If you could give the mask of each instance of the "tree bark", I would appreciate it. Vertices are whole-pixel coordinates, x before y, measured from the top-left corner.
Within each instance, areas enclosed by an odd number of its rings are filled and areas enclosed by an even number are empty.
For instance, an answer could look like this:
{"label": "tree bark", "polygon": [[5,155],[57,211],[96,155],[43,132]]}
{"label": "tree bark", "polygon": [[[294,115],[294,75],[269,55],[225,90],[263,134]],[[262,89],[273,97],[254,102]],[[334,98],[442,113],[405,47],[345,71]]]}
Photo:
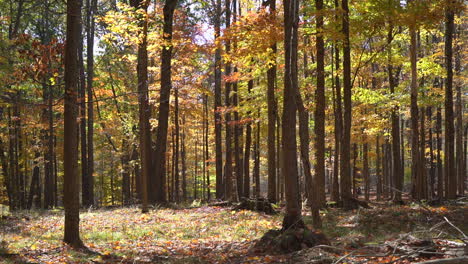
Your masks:
{"label": "tree bark", "polygon": [[[267,141],[268,155],[268,200],[272,203],[277,202],[276,196],[277,198],[276,177],[277,179],[276,170],[277,162],[276,158],[275,139],[275,130],[277,110],[276,111],[275,90],[275,85],[277,70],[276,64],[277,46],[276,42],[272,42],[270,47],[272,51],[271,55],[275,61],[273,64],[269,66],[267,73],[267,96],[268,118],[268,137]],[[270,0],[270,16],[269,18],[273,21],[276,17],[276,0]]]}
{"label": "tree bark", "polygon": [[341,197],[343,201],[343,205],[347,209],[351,208],[347,201],[352,197],[351,190],[351,178],[350,157],[351,135],[352,113],[351,92],[352,94],[351,73],[350,42],[349,37],[349,13],[348,0],[342,0],[343,17],[342,18],[342,32],[344,36],[343,45],[343,84],[344,116],[344,123],[341,150],[341,183],[340,181],[341,189]]}
{"label": "tree bark", "polygon": [[79,80],[78,57],[78,46],[80,35],[79,28],[81,9],[80,0],[67,0],[67,25],[65,55],[65,84],[64,107],[64,199],[63,197],[65,211],[64,238],[64,242],[78,248],[83,247],[83,243],[80,238],[79,227],[79,190],[78,157],[77,126],[76,120],[77,116],[77,85]]}
{"label": "tree bark", "polygon": [[444,160],[444,165],[446,180],[448,183],[445,189],[446,198],[453,199],[456,197],[457,187],[457,176],[455,170],[454,143],[454,124],[453,101],[453,67],[452,63],[453,51],[452,45],[454,28],[454,0],[446,0],[445,21],[445,65],[447,74],[445,81],[445,137]]}
{"label": "tree bark", "polygon": [[[150,177],[151,173],[151,158],[152,152],[151,145],[150,126],[149,122],[150,114],[148,87],[148,72],[147,68],[148,62],[147,44],[148,22],[146,15],[148,6],[147,0],[132,0],[131,3],[132,7],[143,10],[146,17],[140,18],[139,25],[141,31],[140,38],[138,45],[137,70],[138,83],[137,85],[139,105],[139,135],[140,161],[141,171],[140,175],[142,206],[142,212],[144,213],[148,212],[148,197],[152,201],[154,200],[153,177]],[[150,188],[153,192],[148,195],[148,191]]]}
{"label": "tree bark", "polygon": [[165,167],[165,156],[167,145],[167,132],[168,128],[169,106],[170,93],[172,85],[171,76],[172,72],[171,67],[172,52],[173,48],[172,44],[173,22],[174,11],[177,4],[177,0],[166,0],[163,9],[164,20],[163,29],[163,40],[167,43],[163,45],[161,53],[161,83],[160,98],[158,122],[158,126],[156,140],[156,148],[154,161],[155,179],[155,183],[152,187],[153,190],[158,190],[156,194],[154,202],[162,203],[166,202],[166,196],[165,189],[166,184]]}
{"label": "tree bark", "polygon": [[315,122],[314,126],[315,136],[315,158],[316,162],[314,168],[315,173],[314,178],[316,189],[314,192],[317,196],[316,201],[319,208],[324,207],[326,202],[325,193],[325,110],[326,106],[325,89],[325,53],[324,40],[322,34],[324,25],[323,16],[323,0],[315,0],[316,9],[318,14],[316,16],[316,23],[317,33],[316,37],[317,61],[317,86],[315,92],[315,103],[316,105],[314,115]]}
{"label": "tree bark", "polygon": [[285,180],[286,212],[283,221],[283,230],[303,226],[303,222],[301,214],[302,209],[300,195],[297,158],[296,133],[296,115],[297,109],[296,102],[296,98],[298,91],[297,51],[298,41],[298,27],[299,17],[298,13],[299,5],[299,0],[283,0],[284,10],[284,29],[285,37],[284,41],[285,59],[283,106],[282,131],[282,174]]}
{"label": "tree bark", "polygon": [[[223,168],[222,149],[222,130],[221,109],[222,105],[221,100],[221,47],[218,42],[215,53],[215,76],[214,99],[214,109],[215,143],[215,155],[216,177],[216,198],[220,199],[224,197]],[[220,37],[221,19],[221,0],[216,0],[214,26],[215,30],[214,36],[216,40]]]}

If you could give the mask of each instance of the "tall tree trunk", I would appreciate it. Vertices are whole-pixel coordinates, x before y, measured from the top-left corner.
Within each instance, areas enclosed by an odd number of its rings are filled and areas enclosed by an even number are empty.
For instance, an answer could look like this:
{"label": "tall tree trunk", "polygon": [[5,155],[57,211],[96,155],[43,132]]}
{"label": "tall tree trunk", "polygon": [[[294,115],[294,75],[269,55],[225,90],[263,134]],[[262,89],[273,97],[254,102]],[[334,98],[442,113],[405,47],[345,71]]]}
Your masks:
{"label": "tall tree trunk", "polygon": [[164,19],[163,32],[163,38],[166,44],[164,44],[161,53],[161,83],[160,98],[158,122],[158,126],[156,140],[156,148],[154,161],[155,179],[155,184],[151,188],[158,191],[155,197],[155,202],[162,203],[166,201],[165,186],[165,171],[164,167],[165,161],[165,155],[167,144],[168,116],[169,118],[169,104],[171,85],[171,76],[172,72],[171,67],[172,51],[173,47],[172,45],[173,19],[175,8],[177,4],[177,0],[166,0],[163,10]]}
{"label": "tall tree trunk", "polygon": [[94,180],[93,176],[94,172],[94,120],[93,93],[94,67],[94,44],[95,22],[94,17],[97,10],[97,0],[87,0],[88,11],[87,18],[87,88],[87,96],[88,100],[87,107],[87,148],[88,154],[87,159],[88,163],[87,168],[87,172],[88,200],[85,206],[90,206],[94,205]]}
{"label": "tall tree trunk", "polygon": [[315,125],[314,123],[315,139],[315,158],[316,162],[314,167],[315,173],[314,178],[314,182],[317,189],[313,192],[317,195],[316,201],[318,207],[324,207],[326,202],[325,193],[325,110],[326,106],[325,89],[325,61],[325,53],[324,40],[322,35],[324,26],[323,15],[323,0],[315,0],[316,10],[317,8],[316,22],[317,34],[316,38],[317,60],[317,86],[315,92],[315,103],[316,105],[314,115]]}
{"label": "tall tree trunk", "polygon": [[206,178],[207,182],[206,183],[206,187],[207,197],[208,201],[211,200],[210,179],[210,175],[209,148],[209,141],[208,137],[209,131],[209,126],[208,105],[208,96],[209,95],[205,94],[204,99],[204,128],[205,134],[204,132],[205,158],[204,160],[206,172]]}
{"label": "tall tree trunk", "polygon": [[[140,19],[139,25],[141,32],[141,38],[138,45],[137,70],[138,84],[139,112],[139,138],[141,173],[140,177],[142,202],[142,212],[144,213],[148,212],[148,198],[150,198],[152,202],[154,198],[154,188],[150,196],[148,194],[148,190],[154,186],[152,184],[154,181],[153,177],[150,177],[151,171],[151,142],[149,118],[150,118],[150,113],[148,89],[148,74],[147,67],[148,63],[147,42],[148,22],[146,17]],[[147,12],[148,4],[146,0],[132,0],[131,5],[135,8],[142,9],[145,14]]]}
{"label": "tall tree trunk", "polygon": [[[214,110],[215,144],[215,155],[216,177],[216,198],[220,199],[224,197],[223,168],[222,151],[222,130],[221,109],[222,105],[221,100],[221,44],[217,43],[215,54],[215,76],[214,99]],[[221,0],[216,0],[214,24],[215,31],[214,34],[215,39],[218,39],[220,36],[221,20]]]}
{"label": "tall tree trunk", "polygon": [[454,124],[453,101],[453,67],[452,63],[453,51],[452,47],[454,27],[454,0],[446,0],[445,21],[445,65],[447,73],[445,84],[445,142],[444,155],[445,175],[447,179],[448,185],[445,186],[446,198],[453,199],[456,197],[457,187],[457,176],[455,170],[454,143]]}
{"label": "tall tree trunk", "polygon": [[186,132],[185,127],[186,123],[185,121],[185,117],[183,114],[182,119],[182,127],[181,148],[181,152],[182,172],[182,193],[183,201],[187,201],[187,178],[186,153],[186,143],[185,145],[186,139]]}
{"label": "tall tree trunk", "polygon": [[254,157],[254,169],[253,173],[254,183],[255,188],[254,189],[255,197],[257,200],[260,196],[260,189],[261,191],[260,184],[260,124],[257,122],[256,130],[255,135]]}
{"label": "tall tree trunk", "polygon": [[363,172],[364,184],[365,184],[364,188],[365,200],[368,201],[369,201],[370,195],[370,187],[369,170],[368,151],[368,144],[366,141],[363,146]]}
{"label": "tall tree trunk", "polygon": [[[252,125],[250,120],[246,125],[245,147],[244,156],[244,170],[243,191],[244,197],[249,198],[250,196],[250,185],[251,187],[250,178],[250,158],[252,135],[251,137],[252,131]],[[248,81],[248,93],[250,94],[251,91],[253,87],[253,81],[252,79]]]}
{"label": "tall tree trunk", "polygon": [[437,152],[437,164],[436,168],[437,172],[437,197],[439,198],[443,198],[444,196],[444,183],[443,166],[441,154],[442,146],[442,140],[441,136],[442,128],[442,119],[441,108],[439,107],[437,108],[436,127],[436,138],[437,144],[436,142]]}
{"label": "tall tree trunk", "polygon": [[346,209],[350,208],[349,200],[352,196],[351,191],[351,178],[350,157],[351,135],[352,113],[351,95],[352,91],[351,76],[350,39],[349,41],[349,13],[348,0],[342,0],[343,17],[342,18],[342,32],[344,36],[343,45],[343,84],[344,116],[344,122],[341,150],[341,177],[340,181],[341,189],[341,193],[343,204]]}
{"label": "tall tree trunk", "polygon": [[[395,106],[392,110],[391,116],[392,130],[391,128],[392,142],[393,176],[395,185],[395,189],[393,200],[396,202],[400,202],[402,199],[401,195],[403,190],[403,183],[404,177],[402,167],[401,165],[400,134],[399,106]],[[388,33],[387,37],[388,51],[388,64],[387,68],[390,93],[395,94],[395,88],[397,85],[397,76],[399,71],[397,69],[397,74],[394,74],[393,69],[393,65],[392,50],[391,43],[393,39],[393,25],[390,24]]]}
{"label": "tall tree trunk", "polygon": [[175,191],[174,195],[175,199],[176,202],[180,202],[180,194],[179,169],[179,165],[180,143],[180,135],[179,114],[179,100],[178,89],[174,90],[175,99],[175,103],[174,101],[175,107],[174,113],[175,121],[174,119],[175,127],[175,161],[174,159],[175,167],[175,172],[174,170],[175,176]]}
{"label": "tall tree trunk", "polygon": [[296,114],[297,110],[296,99],[298,92],[297,50],[298,42],[298,27],[299,17],[298,13],[299,5],[299,0],[283,0],[284,10],[284,29],[285,37],[284,41],[285,59],[283,106],[282,131],[282,174],[285,180],[286,212],[284,217],[282,226],[283,230],[303,226],[301,213],[302,209],[300,195],[298,171],[296,137]]}
{"label": "tall tree trunk", "polygon": [[79,29],[81,9],[80,0],[67,0],[67,25],[65,55],[65,84],[64,107],[64,189],[64,196],[63,200],[65,209],[64,242],[78,248],[84,246],[80,238],[79,227],[79,189],[78,158],[77,125],[76,121],[77,115],[77,85],[79,80],[78,57],[78,46],[80,35]]}
{"label": "tall tree trunk", "polygon": [[[225,106],[226,110],[225,117],[225,130],[226,128],[225,137],[225,170],[224,174],[225,184],[225,199],[229,201],[234,200],[233,191],[233,182],[232,159],[232,130],[230,109],[231,105],[231,87],[232,83],[225,81]],[[231,21],[231,0],[225,0],[225,25],[226,29],[230,27]],[[225,75],[228,76],[231,74],[231,66],[229,62],[225,62]],[[225,50],[226,54],[230,54],[231,44],[228,38],[225,42]]]}
{"label": "tall tree trunk", "polygon": [[421,186],[418,184],[421,180],[420,163],[419,140],[419,129],[418,122],[419,118],[418,107],[418,91],[417,68],[417,37],[416,32],[415,25],[410,25],[410,50],[411,72],[411,106],[410,110],[411,118],[411,156],[412,164],[411,168],[412,174],[412,194],[413,198],[418,200],[423,199]]}
{"label": "tall tree trunk", "polygon": [[[82,33],[84,26],[83,20],[80,15],[80,41],[78,45],[79,71],[79,96],[78,100],[79,106],[79,133],[81,156],[81,172],[82,202],[83,206],[88,207],[90,203],[89,200],[88,172],[88,164],[87,157],[88,153],[87,149],[86,116],[86,85],[85,70],[83,54],[83,48],[84,36]],[[81,4],[84,1],[80,0]]]}
{"label": "tall tree trunk", "polygon": [[380,144],[379,140],[380,138],[378,134],[376,137],[376,176],[377,180],[376,193],[376,198],[377,200],[381,200],[382,196],[382,184],[381,165],[381,161]]}
{"label": "tall tree trunk", "polygon": [[[466,164],[465,160],[466,156],[463,155],[463,120],[462,85],[462,80],[458,79],[455,85],[456,87],[456,138],[456,174],[458,178],[457,182],[458,195],[462,196],[464,195],[465,187],[466,170],[465,169]],[[456,46],[455,69],[457,77],[461,79],[461,63],[462,57],[461,53],[462,51],[461,44]],[[461,40],[460,36],[462,28],[460,24],[457,31],[457,40]]]}
{"label": "tall tree trunk", "polygon": [[[278,160],[276,160],[275,137],[275,133],[276,117],[277,113],[275,95],[275,84],[277,71],[276,62],[277,46],[276,42],[272,42],[270,47],[272,52],[272,56],[275,60],[271,66],[270,64],[267,73],[267,97],[268,119],[268,137],[267,141],[268,155],[268,200],[273,203],[277,202],[276,173],[276,168]],[[273,21],[276,17],[276,0],[269,1],[270,5],[270,16],[269,18]]]}

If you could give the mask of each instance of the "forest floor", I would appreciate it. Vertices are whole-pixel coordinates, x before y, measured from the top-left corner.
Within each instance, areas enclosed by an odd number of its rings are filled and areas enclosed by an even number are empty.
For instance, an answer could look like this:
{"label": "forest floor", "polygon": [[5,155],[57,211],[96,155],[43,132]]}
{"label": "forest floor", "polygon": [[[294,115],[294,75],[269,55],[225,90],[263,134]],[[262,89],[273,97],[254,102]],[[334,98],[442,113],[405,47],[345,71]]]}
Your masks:
{"label": "forest floor", "polygon": [[[187,209],[162,209],[152,210],[147,214],[143,214],[135,207],[104,209],[81,211],[81,229],[82,239],[90,251],[75,251],[61,242],[63,235],[63,210],[41,211],[22,211],[0,216],[0,263],[411,263],[431,259],[455,257],[468,254],[466,240],[461,233],[468,234],[468,202],[465,196],[465,201],[432,207],[421,204],[413,204],[398,206],[387,203],[371,203],[372,209],[360,209],[352,211],[331,208],[321,211],[324,225],[322,232],[331,240],[331,246],[327,248],[321,247],[306,249],[294,253],[269,255],[255,250],[254,244],[266,231],[281,227],[282,214],[272,216],[250,211],[233,211],[227,207],[215,207],[205,206]],[[306,225],[310,224],[309,216],[305,216]]]}

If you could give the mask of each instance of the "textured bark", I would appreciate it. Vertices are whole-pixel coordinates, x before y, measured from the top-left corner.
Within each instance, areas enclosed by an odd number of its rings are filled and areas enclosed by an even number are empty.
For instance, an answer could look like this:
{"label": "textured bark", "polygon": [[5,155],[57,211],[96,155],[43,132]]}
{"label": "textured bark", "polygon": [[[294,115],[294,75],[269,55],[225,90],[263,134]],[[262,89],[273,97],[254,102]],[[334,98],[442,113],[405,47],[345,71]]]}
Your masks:
{"label": "textured bark", "polygon": [[[230,108],[231,106],[231,85],[233,84],[227,81],[225,83],[225,106],[226,110],[225,117],[225,169],[224,173],[225,187],[225,199],[229,201],[235,200],[233,192],[233,179],[232,156],[232,132]],[[231,21],[231,0],[225,0],[225,25],[226,29],[230,27]],[[232,68],[230,63],[226,61],[225,66],[225,76],[230,76]],[[231,44],[229,38],[225,42],[225,51],[228,55],[231,51]]]}
{"label": "textured bark", "polygon": [[84,205],[86,206],[90,206],[94,205],[94,180],[93,176],[94,172],[94,119],[93,94],[94,65],[94,44],[95,22],[95,14],[97,11],[97,0],[87,0],[87,39],[87,88],[86,86],[88,100],[87,105],[87,163],[88,161],[87,172],[88,199]]}
{"label": "textured bark", "polygon": [[[186,124],[185,120],[185,116],[182,116],[183,127],[182,131],[181,142],[181,153],[182,173],[182,195],[183,201],[187,201],[188,194],[187,191],[187,175],[186,154],[186,141],[185,124]],[[208,111],[207,108],[206,111]],[[209,127],[205,128],[208,129],[208,128]]]}
{"label": "textured bark", "polygon": [[174,170],[175,184],[174,188],[175,190],[174,197],[176,202],[180,202],[180,192],[179,165],[180,143],[180,135],[179,114],[179,100],[178,89],[174,89],[175,101],[174,117],[175,131],[175,149]]}
{"label": "textured bark", "polygon": [[351,93],[352,88],[351,79],[351,64],[350,51],[349,28],[349,13],[348,0],[342,0],[343,17],[342,18],[342,32],[344,36],[343,45],[343,101],[344,99],[343,133],[341,149],[341,163],[340,174],[341,196],[345,208],[349,208],[347,200],[351,198],[351,176],[350,157],[351,135],[352,114]]}
{"label": "textured bark", "polygon": [[[334,102],[335,108],[335,131],[335,156],[334,167],[332,200],[338,202],[340,199],[340,185],[339,181],[340,169],[340,164],[342,163],[341,154],[341,145],[343,124],[342,101],[340,82],[340,76],[339,72],[340,64],[340,54],[338,44],[339,43],[335,42],[334,49],[334,55],[335,73],[334,80],[336,98]],[[335,9],[339,8],[339,0],[334,0]],[[339,16],[336,14],[335,18],[338,22]]]}
{"label": "textured bark", "polygon": [[[455,142],[456,150],[456,165],[457,185],[458,195],[463,196],[465,189],[466,167],[465,157],[463,154],[463,114],[462,85],[462,81],[458,79],[455,84],[456,88],[456,129],[456,144]],[[462,49],[459,44],[456,48],[455,67],[456,75],[459,76],[461,75],[461,59],[462,61],[461,55]],[[462,28],[459,25],[457,32],[457,40],[461,40],[460,36]]]}
{"label": "textured bark", "polygon": [[444,197],[444,184],[443,165],[441,156],[442,144],[442,140],[441,136],[442,128],[442,116],[440,106],[437,110],[436,125],[436,138],[437,144],[436,142],[437,152],[436,150],[437,156],[437,164],[436,168],[437,172],[437,197],[440,199]]}
{"label": "textured bark", "polygon": [[325,193],[325,110],[326,106],[325,89],[325,53],[324,40],[322,34],[324,22],[323,19],[323,0],[315,0],[316,9],[318,13],[316,16],[316,22],[317,34],[316,38],[317,60],[317,86],[315,92],[315,106],[314,118],[315,123],[314,127],[315,135],[315,158],[316,162],[314,168],[315,173],[314,176],[314,182],[317,189],[313,192],[317,195],[316,201],[318,207],[324,207],[326,202]]}
{"label": "textured bark", "polygon": [[454,140],[454,124],[453,101],[453,66],[452,64],[453,50],[452,46],[454,29],[454,12],[453,8],[454,0],[446,0],[445,21],[445,65],[447,74],[445,81],[445,136],[444,159],[444,167],[447,185],[445,187],[445,197],[449,199],[453,199],[456,197],[457,187],[457,176],[455,171]]}
{"label": "textured bark", "polygon": [[[223,168],[222,147],[222,131],[221,109],[220,109],[222,105],[221,100],[221,47],[218,42],[215,53],[215,76],[214,99],[214,104],[215,148],[215,155],[216,177],[216,198],[220,199],[224,197]],[[215,39],[218,39],[220,36],[221,20],[221,0],[216,0],[216,7],[215,5],[216,12],[214,20],[215,35]]]}
{"label": "textured bark", "polygon": [[303,226],[301,212],[302,208],[301,204],[298,173],[296,137],[296,116],[297,108],[295,98],[298,92],[297,50],[298,42],[298,27],[299,17],[298,13],[299,5],[299,0],[283,0],[284,10],[284,29],[285,37],[284,41],[285,61],[283,106],[282,129],[282,174],[285,180],[286,211],[283,221],[283,231],[295,227]]}
{"label": "textured bark", "polygon": [[[210,180],[210,172],[209,168],[210,164],[209,159],[209,141],[208,136],[209,132],[208,101],[208,95],[205,95],[204,102],[204,132],[205,130],[204,137],[205,152],[204,154],[205,156],[204,161],[206,172],[206,181],[207,179],[206,185],[207,199],[209,200],[211,199]],[[186,199],[185,197],[184,200]]]}
{"label": "textured bark", "polygon": [[[86,116],[86,85],[85,70],[83,54],[83,48],[84,36],[82,33],[84,25],[83,20],[80,15],[80,40],[78,45],[79,71],[79,87],[78,85],[79,96],[78,100],[79,106],[79,133],[81,156],[80,155],[81,167],[81,187],[82,202],[83,206],[88,207],[89,202],[89,198],[88,175],[88,163],[87,159],[88,153],[87,149]],[[80,0],[82,5],[83,0]]]}
{"label": "textured bark", "polygon": [[[269,66],[267,73],[267,97],[268,119],[268,137],[267,141],[268,155],[268,199],[271,203],[275,203],[277,201],[277,197],[276,178],[277,178],[276,171],[277,162],[276,158],[275,139],[275,130],[277,110],[276,111],[275,90],[275,84],[277,71],[276,62]],[[272,0],[267,2],[271,3],[270,4],[270,19],[274,20],[276,16],[276,0]],[[271,43],[272,57],[276,59],[277,47],[277,43]]]}
{"label": "textured bark", "polygon": [[79,188],[77,126],[76,120],[77,116],[77,86],[79,79],[78,75],[79,71],[77,63],[78,46],[80,35],[79,28],[81,9],[80,0],[67,0],[67,23],[65,55],[65,84],[64,107],[64,197],[63,199],[65,211],[64,236],[64,242],[74,247],[84,247],[80,238],[79,227]]}
{"label": "textured bark", "polygon": [[[392,128],[391,127],[392,145],[393,173],[392,173],[395,185],[395,190],[393,200],[396,202],[400,202],[402,199],[401,195],[403,190],[403,185],[404,175],[401,164],[400,136],[400,132],[399,107],[395,106],[392,110],[391,116],[391,120]],[[397,77],[399,70],[397,70],[397,74],[394,74],[392,54],[391,47],[391,43],[393,39],[393,25],[390,25],[387,37],[388,51],[388,64],[387,68],[390,93],[395,94],[395,87],[397,87]]]}
{"label": "textured bark", "polygon": [[[151,171],[151,142],[149,118],[150,118],[150,113],[148,89],[148,72],[147,67],[148,63],[147,42],[148,22],[146,17],[140,19],[139,25],[141,32],[140,33],[141,38],[138,45],[137,70],[138,84],[137,84],[139,107],[139,140],[141,172],[140,177],[141,188],[142,210],[143,214],[148,211],[148,197],[153,201],[154,199],[154,189],[152,183],[154,182],[154,178],[150,177]],[[142,9],[146,15],[148,5],[146,0],[132,0],[131,3],[132,7]],[[152,190],[151,195],[148,195],[148,189]]]}
{"label": "textured bark", "polygon": [[157,191],[154,202],[162,203],[166,202],[166,175],[164,166],[165,164],[165,156],[167,145],[167,139],[170,93],[172,85],[171,76],[172,72],[171,68],[172,52],[173,48],[172,44],[173,22],[174,11],[177,4],[177,0],[166,0],[163,9],[164,22],[163,27],[163,38],[166,44],[163,45],[161,53],[161,84],[158,117],[158,126],[156,140],[156,148],[154,160],[155,181],[155,185],[151,186],[152,189]]}

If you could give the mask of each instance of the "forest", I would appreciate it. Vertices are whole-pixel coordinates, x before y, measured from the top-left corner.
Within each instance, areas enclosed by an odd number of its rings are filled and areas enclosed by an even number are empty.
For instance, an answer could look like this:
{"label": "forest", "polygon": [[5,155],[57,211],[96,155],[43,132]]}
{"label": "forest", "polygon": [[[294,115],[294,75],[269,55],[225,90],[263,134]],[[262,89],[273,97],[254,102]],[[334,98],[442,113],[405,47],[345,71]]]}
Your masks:
{"label": "forest", "polygon": [[0,263],[377,263],[468,264],[468,205],[467,184],[468,132],[466,48],[466,0],[35,0],[0,0]]}

